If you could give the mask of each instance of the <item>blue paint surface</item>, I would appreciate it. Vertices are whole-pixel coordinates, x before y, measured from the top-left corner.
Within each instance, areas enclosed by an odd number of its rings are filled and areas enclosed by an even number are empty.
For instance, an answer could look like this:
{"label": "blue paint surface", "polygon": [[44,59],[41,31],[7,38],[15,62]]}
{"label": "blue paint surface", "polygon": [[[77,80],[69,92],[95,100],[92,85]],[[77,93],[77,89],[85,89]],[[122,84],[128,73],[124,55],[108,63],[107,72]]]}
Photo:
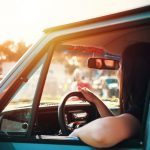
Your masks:
{"label": "blue paint surface", "polygon": [[71,145],[66,145],[50,144],[34,143],[18,143],[4,142],[0,142],[0,150],[35,150],[33,149],[38,150],[81,150],[79,149],[86,150],[90,150],[95,149],[89,146],[85,146]]}

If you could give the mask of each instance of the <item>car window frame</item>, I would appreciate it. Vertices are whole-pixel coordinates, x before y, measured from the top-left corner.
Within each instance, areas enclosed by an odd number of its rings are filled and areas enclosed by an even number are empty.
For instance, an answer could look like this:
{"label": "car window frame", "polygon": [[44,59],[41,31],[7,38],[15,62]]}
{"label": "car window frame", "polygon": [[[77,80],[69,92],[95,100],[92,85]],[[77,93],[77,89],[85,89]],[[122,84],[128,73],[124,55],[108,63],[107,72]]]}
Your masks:
{"label": "car window frame", "polygon": [[[46,69],[45,66],[47,67],[47,65],[45,64],[49,63],[49,56],[53,55],[51,50],[49,50],[50,49],[52,48],[47,45],[41,50],[41,52],[36,55],[29,65],[25,68],[25,70],[18,75],[16,79],[9,87],[9,88],[5,94],[3,98],[5,103],[3,103],[3,108],[1,105],[1,113],[7,104],[8,104],[12,97],[16,94],[17,90],[21,87],[23,83],[27,81],[26,76],[32,72],[35,68],[35,67],[44,56],[45,54],[46,56],[45,60],[44,58],[43,66],[42,66],[40,74],[37,82],[37,86],[35,87],[35,91],[32,105],[31,106],[32,109],[31,113],[31,117],[27,132],[25,138],[28,137],[30,137],[32,134],[32,130],[35,116],[37,111],[35,111],[37,106],[40,99],[41,98],[39,94],[42,93],[42,86],[41,86],[45,80],[44,76],[45,76],[46,72],[45,74]],[[15,136],[14,134],[12,137],[14,138]],[[11,137],[12,136],[10,134],[9,137]],[[17,136],[19,136],[19,135],[15,135]],[[21,134],[20,137],[22,137]],[[48,50],[47,49],[48,47]]]}
{"label": "car window frame", "polygon": [[17,75],[15,80],[10,83],[10,84],[4,92],[1,97],[0,104],[0,112],[2,112],[2,111],[7,104],[8,104],[10,100],[16,92],[19,89],[23,82],[26,82],[27,78],[25,77],[28,76],[29,73],[32,72],[33,68],[38,64],[40,58],[41,60],[42,56],[48,51],[46,51],[47,47],[47,45],[43,48],[42,49],[37,55],[36,54],[30,63],[21,70],[23,71],[18,72],[18,75]]}
{"label": "car window frame", "polygon": [[36,115],[38,111],[38,109],[40,102],[43,91],[43,89],[46,79],[48,70],[50,66],[50,63],[52,58],[54,47],[53,43],[52,45],[49,46],[48,51],[47,57],[42,68],[40,76],[38,82],[35,93],[33,100],[33,104],[31,114],[31,118],[28,129],[27,133],[27,137],[31,137],[33,132],[34,122],[35,124]]}

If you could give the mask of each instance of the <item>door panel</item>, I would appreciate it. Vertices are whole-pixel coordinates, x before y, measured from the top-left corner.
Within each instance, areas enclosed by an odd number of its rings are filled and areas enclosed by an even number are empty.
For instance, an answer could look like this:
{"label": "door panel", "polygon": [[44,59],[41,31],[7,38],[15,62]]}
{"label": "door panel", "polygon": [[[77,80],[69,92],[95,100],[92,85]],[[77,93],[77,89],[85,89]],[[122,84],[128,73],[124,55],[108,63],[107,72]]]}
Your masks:
{"label": "door panel", "polygon": [[57,139],[55,138],[57,137],[51,138],[53,139],[46,140],[42,139],[38,140],[32,140],[29,144],[29,141],[24,141],[20,142],[22,141],[16,142],[0,142],[0,146],[1,150],[34,150],[32,149],[41,150],[55,150],[53,149],[58,150],[75,150],[79,149],[86,150],[90,150],[95,149],[91,147],[87,145],[86,145],[79,140],[80,139],[74,138],[76,139],[72,138],[66,139],[66,137],[61,137]]}

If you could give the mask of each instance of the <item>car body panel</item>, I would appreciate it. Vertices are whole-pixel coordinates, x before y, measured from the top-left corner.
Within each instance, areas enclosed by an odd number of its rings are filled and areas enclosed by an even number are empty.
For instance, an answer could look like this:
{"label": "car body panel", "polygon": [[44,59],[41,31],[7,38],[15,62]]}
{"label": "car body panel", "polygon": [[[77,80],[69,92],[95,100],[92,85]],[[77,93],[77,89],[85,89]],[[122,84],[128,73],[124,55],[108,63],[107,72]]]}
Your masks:
{"label": "car body panel", "polygon": [[59,137],[56,139],[54,136],[49,139],[51,140],[31,140],[27,141],[27,140],[23,142],[0,142],[0,147],[1,149],[14,150],[34,150],[32,149],[40,150],[47,149],[52,150],[56,149],[54,150],[61,150],[59,149],[66,150],[70,150],[70,149],[74,150],[81,149],[86,150],[90,150],[95,149],[79,141],[79,139],[75,138],[71,138],[65,139],[68,137],[64,137],[64,139]]}

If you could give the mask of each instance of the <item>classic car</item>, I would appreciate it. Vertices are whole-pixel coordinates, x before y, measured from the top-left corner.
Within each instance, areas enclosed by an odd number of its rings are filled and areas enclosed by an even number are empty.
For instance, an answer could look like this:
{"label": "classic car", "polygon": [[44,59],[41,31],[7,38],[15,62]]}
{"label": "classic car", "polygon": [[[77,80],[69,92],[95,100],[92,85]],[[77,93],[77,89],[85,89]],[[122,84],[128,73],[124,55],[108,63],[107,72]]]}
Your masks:
{"label": "classic car", "polygon": [[[95,107],[84,100],[80,92],[72,90],[71,86],[74,81],[72,75],[76,68],[83,72],[83,82],[88,82],[91,86],[95,80],[102,75],[109,76],[116,76],[116,68],[113,70],[106,66],[102,69],[96,69],[88,68],[88,60],[91,58],[99,58],[115,60],[120,56],[125,47],[132,43],[140,41],[150,42],[150,6],[143,7],[118,13],[101,17],[70,24],[60,26],[52,28],[45,29],[43,35],[22,57],[5,77],[1,80],[0,87],[0,150],[27,150],[58,149],[73,150],[77,149],[90,150],[95,148],[88,145],[76,137],[71,137],[67,136],[75,129],[78,128],[99,117],[100,117]],[[144,111],[141,135],[139,138],[134,138],[126,140],[108,149],[146,150],[150,150],[150,105],[149,101],[150,97],[150,89],[148,89]],[[119,107],[118,96],[114,102],[109,99],[104,101],[108,106],[116,115],[119,114]],[[71,100],[71,97],[79,97],[79,100],[75,101]],[[92,89],[94,93],[94,88]]]}

